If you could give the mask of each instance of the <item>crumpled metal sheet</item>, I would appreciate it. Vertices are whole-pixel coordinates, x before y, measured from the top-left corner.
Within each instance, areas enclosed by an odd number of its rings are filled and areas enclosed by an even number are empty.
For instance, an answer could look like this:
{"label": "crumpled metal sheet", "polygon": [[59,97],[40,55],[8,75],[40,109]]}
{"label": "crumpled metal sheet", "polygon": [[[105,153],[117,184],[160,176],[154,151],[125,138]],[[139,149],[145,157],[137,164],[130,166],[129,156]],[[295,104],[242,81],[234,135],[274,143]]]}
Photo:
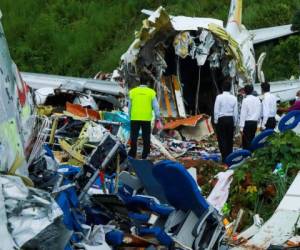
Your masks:
{"label": "crumpled metal sheet", "polygon": [[19,132],[18,124],[15,119],[8,119],[6,122],[0,123],[0,130],[1,132],[0,137],[0,141],[3,146],[4,151],[1,155],[1,160],[0,171],[7,172],[14,168],[16,169],[16,173],[23,176],[28,176],[27,164],[25,158],[23,145],[21,139]]}
{"label": "crumpled metal sheet", "polygon": [[4,147],[4,151],[1,155],[0,171],[7,172],[17,160],[18,162],[18,167],[15,172],[23,176],[28,176],[26,158],[30,152],[29,143],[32,135],[34,123],[31,122],[34,109],[32,97],[28,87],[20,77],[19,71],[10,56],[2,25],[0,24],[0,63],[1,67],[0,82],[0,128],[1,132],[0,137],[0,142]]}
{"label": "crumpled metal sheet", "polygon": [[140,31],[135,34],[136,39],[134,41],[130,46],[126,53],[122,54],[121,60],[127,64],[135,65],[139,53],[141,48],[145,46],[159,31],[164,30],[172,29],[172,25],[170,19],[170,18],[164,9],[165,8],[159,7],[149,18],[144,20],[141,28]]}
{"label": "crumpled metal sheet", "polygon": [[211,18],[192,17],[180,16],[171,16],[171,20],[173,28],[178,31],[193,30],[197,31],[199,28],[203,28],[207,29],[209,25],[213,23],[214,24],[223,27],[223,21],[217,19]]}
{"label": "crumpled metal sheet", "polygon": [[186,116],[185,112],[185,108],[183,103],[183,99],[181,93],[182,92],[180,84],[176,75],[172,75],[168,76],[162,76],[161,79],[160,97],[159,102],[161,113],[163,117],[171,117],[175,118],[180,117],[185,117]]}
{"label": "crumpled metal sheet", "polygon": [[[184,16],[172,16],[170,15],[172,25],[176,31],[180,31],[193,30],[197,31],[200,28],[205,28],[207,29],[209,24],[213,23],[219,26],[223,27],[223,21],[221,20],[216,19],[212,18],[192,17]],[[152,15],[154,11],[143,9],[141,12],[147,15]]]}
{"label": "crumpled metal sheet", "polygon": [[189,54],[189,47],[195,47],[194,41],[193,40],[189,33],[189,32],[185,31],[187,32],[182,32],[176,35],[175,39],[174,37],[173,45],[175,50],[175,54],[181,57],[182,58],[186,58]]}
{"label": "crumpled metal sheet", "polygon": [[182,32],[176,35],[173,44],[175,50],[175,54],[181,57],[181,58],[185,58],[189,55],[194,59],[198,60],[197,61],[198,66],[203,66],[206,61],[207,57],[209,54],[211,48],[214,44],[215,42],[214,38],[211,32],[203,29],[199,37],[200,44],[196,45],[196,44],[193,37],[191,37],[190,33],[186,31],[187,32]]}
{"label": "crumpled metal sheet", "polygon": [[196,58],[197,62],[197,65],[200,66],[204,65],[209,54],[211,47],[214,45],[215,41],[213,36],[211,32],[203,29],[199,37],[200,43],[200,44],[191,48],[190,54],[193,59]]}
{"label": "crumpled metal sheet", "polygon": [[[165,8],[160,7],[147,19],[143,21],[143,25],[140,30],[135,36],[136,38],[127,51],[127,52],[122,55],[121,60],[121,70],[126,82],[130,83],[131,87],[138,83],[138,77],[141,72],[146,72],[155,80],[157,85],[159,85],[158,79],[166,67],[166,63],[164,60],[159,47],[164,47],[164,42],[166,42],[170,36],[174,35],[174,30],[171,23],[170,18],[164,9]],[[150,72],[148,68],[149,65],[153,65],[156,69]]]}
{"label": "crumpled metal sheet", "polygon": [[16,249],[17,247],[11,235],[8,230],[7,223],[8,223],[6,214],[4,198],[2,190],[2,185],[0,185],[0,222],[1,220],[0,227],[0,233],[1,245],[0,249]]}
{"label": "crumpled metal sheet", "polygon": [[78,104],[84,107],[90,107],[95,110],[98,110],[99,109],[94,99],[91,95],[81,95],[83,96],[78,96],[74,99],[73,103],[76,104]]}
{"label": "crumpled metal sheet", "polygon": [[180,119],[175,120],[167,123],[164,125],[164,129],[175,129],[181,126],[190,126],[195,127],[199,120],[200,120],[206,117],[203,115],[195,115],[197,116],[192,116],[188,118]]}
{"label": "crumpled metal sheet", "polygon": [[239,45],[230,35],[223,27],[213,24],[209,24],[208,29],[215,35],[220,39],[227,42],[229,44],[226,47],[225,54],[229,55],[235,59],[236,63],[236,68],[242,77],[245,77],[246,79],[250,79],[250,77],[247,72],[244,66],[243,61],[242,53],[239,47]]}
{"label": "crumpled metal sheet", "polygon": [[78,104],[74,104],[67,102],[66,105],[66,111],[76,116],[81,117],[86,117],[90,118],[94,120],[99,120],[100,118],[100,113],[92,109],[85,108]]}
{"label": "crumpled metal sheet", "polygon": [[48,226],[32,239],[26,242],[26,243],[21,247],[25,249],[46,250],[52,249],[59,250],[64,250],[66,245],[67,245],[72,235],[73,231],[68,230],[63,223],[62,217],[58,217],[60,218],[55,219],[53,223]]}
{"label": "crumpled metal sheet", "polygon": [[54,95],[54,88],[49,87],[46,87],[38,89],[34,92],[35,94],[35,100],[37,105],[43,105],[46,101],[48,97],[48,96],[53,95]]}
{"label": "crumpled metal sheet", "polygon": [[210,68],[219,68],[220,66],[220,54],[218,52],[214,52],[209,56],[208,60],[210,61]]}
{"label": "crumpled metal sheet", "polygon": [[90,228],[84,239],[80,242],[75,245],[79,247],[86,250],[109,250],[112,248],[106,243],[105,238],[105,234],[110,231],[116,228],[112,225],[94,225],[92,229],[90,226],[85,225],[85,226]]}
{"label": "crumpled metal sheet", "polygon": [[183,137],[188,140],[195,140],[199,141],[202,140],[208,136],[213,134],[214,132],[211,122],[211,118],[203,118],[197,122],[195,126],[185,126],[179,129]]}
{"label": "crumpled metal sheet", "polygon": [[[50,194],[44,191],[33,188],[27,188],[22,181],[20,177],[3,175],[0,175],[1,194],[3,198],[5,206],[5,212],[7,220],[7,224],[6,225],[9,233],[14,241],[15,245],[19,248],[23,246],[25,243],[33,238],[48,226],[52,224],[54,220],[62,216],[62,211],[50,195]],[[2,220],[0,222],[4,224]],[[4,216],[3,212],[2,216]]]}
{"label": "crumpled metal sheet", "polygon": [[232,78],[236,76],[237,72],[236,71],[236,64],[234,60],[230,60],[228,65],[229,71],[230,78],[231,76]]}

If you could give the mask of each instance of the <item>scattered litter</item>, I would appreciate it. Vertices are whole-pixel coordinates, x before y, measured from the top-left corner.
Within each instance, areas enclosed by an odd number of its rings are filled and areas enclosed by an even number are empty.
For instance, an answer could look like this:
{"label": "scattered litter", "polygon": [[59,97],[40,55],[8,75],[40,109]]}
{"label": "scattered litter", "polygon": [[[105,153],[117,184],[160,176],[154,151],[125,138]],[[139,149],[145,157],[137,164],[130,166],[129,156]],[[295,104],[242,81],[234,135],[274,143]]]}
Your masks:
{"label": "scattered litter", "polygon": [[233,170],[227,170],[226,172],[222,172],[218,173],[216,177],[217,177],[218,180],[214,188],[211,192],[207,199],[210,204],[212,204],[220,213],[228,198],[229,193],[230,185],[232,181]]}

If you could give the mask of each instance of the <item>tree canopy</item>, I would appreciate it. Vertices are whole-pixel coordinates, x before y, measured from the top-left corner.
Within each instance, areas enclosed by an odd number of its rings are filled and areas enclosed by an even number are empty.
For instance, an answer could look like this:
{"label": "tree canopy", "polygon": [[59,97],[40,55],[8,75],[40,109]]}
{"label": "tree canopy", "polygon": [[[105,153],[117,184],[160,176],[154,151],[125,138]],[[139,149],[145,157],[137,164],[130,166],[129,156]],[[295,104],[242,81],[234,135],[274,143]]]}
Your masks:
{"label": "tree canopy", "polygon": [[[229,0],[139,0],[25,0],[0,0],[0,6],[3,16],[2,20],[13,59],[22,71],[46,73],[87,77],[92,76],[99,71],[111,71],[118,66],[120,57],[127,49],[134,38],[134,31],[140,28],[142,19],[146,17],[140,13],[141,9],[155,9],[161,5],[165,7],[171,14],[192,16],[213,17],[226,21],[230,4]],[[297,15],[294,15],[296,9],[300,9],[300,0],[245,0],[243,8],[243,22],[247,28],[251,29],[286,24],[294,21],[297,26]],[[271,80],[288,78],[292,75],[299,75],[300,34],[280,39],[270,43],[266,43],[258,47],[256,51],[256,57],[264,50],[268,53],[264,67],[266,77]]]}

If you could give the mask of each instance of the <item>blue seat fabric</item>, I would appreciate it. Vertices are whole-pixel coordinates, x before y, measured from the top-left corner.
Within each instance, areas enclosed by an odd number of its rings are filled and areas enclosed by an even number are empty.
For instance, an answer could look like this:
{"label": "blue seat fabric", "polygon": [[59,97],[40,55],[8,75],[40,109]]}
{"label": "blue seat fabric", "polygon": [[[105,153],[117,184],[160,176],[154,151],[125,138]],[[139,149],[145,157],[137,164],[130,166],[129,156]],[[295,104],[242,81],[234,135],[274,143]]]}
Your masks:
{"label": "blue seat fabric", "polygon": [[209,205],[201,194],[197,184],[191,175],[187,171],[180,163],[167,160],[163,160],[156,164],[153,169],[153,175],[163,188],[164,193],[169,203],[170,204],[177,209],[187,212],[191,210],[199,217],[209,208]]}
{"label": "blue seat fabric", "polygon": [[154,177],[152,171],[154,166],[152,162],[147,160],[137,160],[130,157],[128,157],[130,165],[137,175],[137,176],[143,184],[145,190],[148,195],[156,197],[162,203],[167,203],[166,197],[164,195],[162,191],[162,187]]}
{"label": "blue seat fabric", "polygon": [[242,161],[246,158],[250,156],[251,156],[251,152],[249,150],[241,149],[233,152],[229,155],[226,157],[225,162],[228,166],[230,166],[234,164],[240,163]]}

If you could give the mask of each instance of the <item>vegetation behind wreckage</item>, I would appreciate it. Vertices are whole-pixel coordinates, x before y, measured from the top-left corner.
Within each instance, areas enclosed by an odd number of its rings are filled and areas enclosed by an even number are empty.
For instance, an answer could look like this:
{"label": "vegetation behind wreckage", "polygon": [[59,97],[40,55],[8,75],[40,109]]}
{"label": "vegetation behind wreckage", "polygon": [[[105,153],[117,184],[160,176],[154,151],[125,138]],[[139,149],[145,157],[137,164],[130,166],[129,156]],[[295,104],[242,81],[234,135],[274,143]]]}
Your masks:
{"label": "vegetation behind wreckage", "polygon": [[[252,216],[258,213],[265,221],[271,216],[282,199],[300,169],[300,137],[295,135],[294,131],[289,131],[284,133],[277,133],[269,139],[268,145],[255,151],[253,156],[241,166],[235,170],[233,181],[231,185],[228,203],[231,217],[235,218],[240,208],[242,208],[246,211],[241,227],[250,226],[253,222]],[[282,170],[277,173],[273,172],[279,162],[282,164]]]}
{"label": "vegetation behind wreckage", "polygon": [[[18,66],[23,71],[79,76],[92,76],[99,71],[111,71],[118,66],[120,57],[127,49],[134,38],[134,31],[139,29],[142,19],[147,18],[139,11],[144,8],[153,10],[162,4],[171,14],[180,15],[211,17],[218,18],[226,22],[230,3],[230,0],[146,0],[142,1],[136,0],[51,0],[0,0],[0,8],[3,14],[3,22],[12,55]],[[288,78],[292,75],[299,75],[299,68],[300,36],[296,35],[259,46],[256,55],[263,51],[268,53],[264,67],[267,78],[271,80]],[[247,28],[252,29],[290,23],[296,10],[300,8],[300,0],[244,0],[243,21]]]}

